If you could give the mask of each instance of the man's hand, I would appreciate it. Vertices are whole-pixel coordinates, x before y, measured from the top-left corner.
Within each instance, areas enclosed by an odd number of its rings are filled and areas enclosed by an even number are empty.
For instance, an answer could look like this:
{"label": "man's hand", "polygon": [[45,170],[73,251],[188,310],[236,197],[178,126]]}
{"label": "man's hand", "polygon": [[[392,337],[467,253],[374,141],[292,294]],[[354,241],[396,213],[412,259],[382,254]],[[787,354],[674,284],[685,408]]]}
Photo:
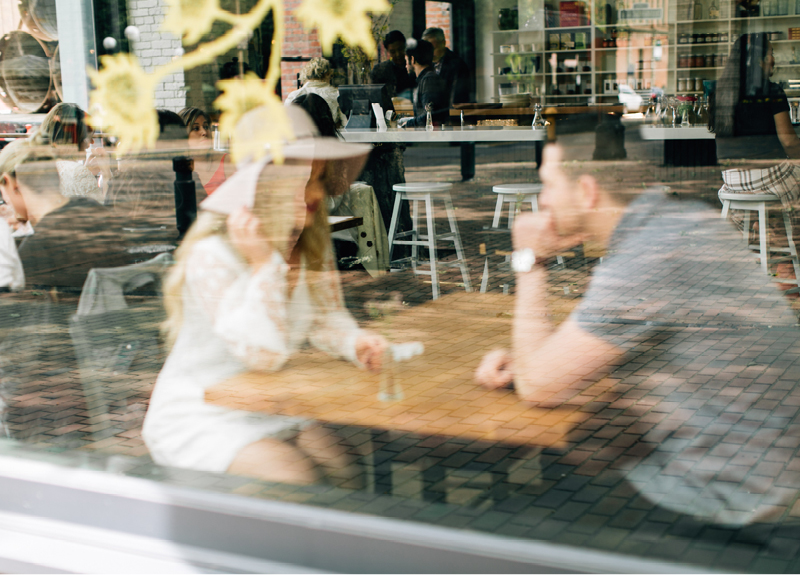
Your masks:
{"label": "man's hand", "polygon": [[508,386],[513,382],[513,373],[511,367],[511,354],[508,350],[502,349],[496,349],[485,355],[475,373],[475,380],[484,387],[490,389],[495,389]]}
{"label": "man's hand", "polygon": [[227,221],[228,232],[231,242],[251,266],[259,267],[268,261],[272,255],[273,249],[269,242],[261,231],[261,222],[246,208],[242,207],[228,216]]}
{"label": "man's hand", "polygon": [[389,345],[386,339],[382,336],[367,331],[356,340],[356,356],[359,362],[370,372],[377,373],[381,371],[384,353],[389,349]]}
{"label": "man's hand", "polygon": [[518,250],[526,248],[531,248],[538,260],[554,256],[584,242],[588,238],[588,234],[578,233],[567,236],[563,236],[558,233],[552,213],[548,209],[532,214],[520,215],[515,221],[512,233],[514,249]]}

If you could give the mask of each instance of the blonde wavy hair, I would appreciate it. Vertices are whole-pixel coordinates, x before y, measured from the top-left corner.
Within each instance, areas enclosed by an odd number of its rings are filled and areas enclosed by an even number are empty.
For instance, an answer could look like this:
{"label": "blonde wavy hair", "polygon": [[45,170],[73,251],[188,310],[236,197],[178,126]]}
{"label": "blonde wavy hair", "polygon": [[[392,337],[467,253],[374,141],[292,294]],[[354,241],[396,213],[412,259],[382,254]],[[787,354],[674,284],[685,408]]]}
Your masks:
{"label": "blonde wavy hair", "polygon": [[301,83],[305,83],[310,80],[324,80],[328,79],[332,72],[330,63],[326,58],[316,57],[310,60],[302,69],[300,76]]}
{"label": "blonde wavy hair", "polygon": [[[191,226],[175,254],[175,263],[165,277],[163,286],[164,302],[167,318],[161,327],[169,348],[175,343],[183,323],[183,293],[186,277],[188,260],[195,247],[200,241],[213,236],[219,236],[229,243],[226,215],[201,210],[195,223]],[[294,211],[298,180],[267,180],[263,171],[257,186],[252,214],[260,220],[262,233],[287,261],[293,246],[289,243],[295,220]],[[325,202],[321,202],[312,225],[302,231],[297,242],[305,269],[314,271],[326,271],[331,263],[331,243]],[[309,282],[311,297],[318,301],[324,301],[326,294],[320,292],[320,287]]]}

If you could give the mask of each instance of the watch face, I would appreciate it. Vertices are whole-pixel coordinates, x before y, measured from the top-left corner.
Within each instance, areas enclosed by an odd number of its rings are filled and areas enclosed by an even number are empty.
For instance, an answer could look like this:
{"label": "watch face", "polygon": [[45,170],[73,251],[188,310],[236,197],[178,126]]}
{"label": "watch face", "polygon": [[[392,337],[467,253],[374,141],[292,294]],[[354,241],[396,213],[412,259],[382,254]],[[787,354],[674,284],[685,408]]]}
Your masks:
{"label": "watch face", "polygon": [[512,269],[517,273],[526,273],[531,271],[536,260],[533,251],[529,248],[512,252]]}

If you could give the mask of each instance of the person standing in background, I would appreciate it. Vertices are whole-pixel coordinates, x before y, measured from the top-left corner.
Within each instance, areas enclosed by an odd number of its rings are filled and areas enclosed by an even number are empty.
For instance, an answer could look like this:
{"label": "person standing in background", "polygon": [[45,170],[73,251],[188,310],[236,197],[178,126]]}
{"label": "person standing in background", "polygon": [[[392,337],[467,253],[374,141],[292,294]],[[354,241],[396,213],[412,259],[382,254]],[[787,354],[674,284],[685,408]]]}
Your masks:
{"label": "person standing in background", "polygon": [[470,92],[470,70],[466,63],[454,52],[447,47],[444,32],[441,28],[430,27],[423,32],[422,39],[432,44],[434,49],[433,54],[433,68],[440,77],[444,79],[449,97],[449,105],[471,101]]}
{"label": "person standing in background", "polygon": [[414,116],[410,118],[402,118],[402,127],[426,127],[427,111],[431,112],[433,122],[441,125],[446,122],[449,108],[447,87],[444,79],[435,72],[432,61],[434,50],[432,44],[424,40],[419,40],[416,46],[407,51],[409,62],[416,74],[417,80],[417,86],[414,92],[413,102],[414,108]]}
{"label": "person standing in background", "polygon": [[375,84],[385,84],[390,88],[390,97],[402,97],[411,99],[411,91],[415,84],[415,78],[408,72],[406,60],[406,38],[400,30],[392,30],[384,37],[383,44],[390,59],[376,65],[371,72],[371,81]]}

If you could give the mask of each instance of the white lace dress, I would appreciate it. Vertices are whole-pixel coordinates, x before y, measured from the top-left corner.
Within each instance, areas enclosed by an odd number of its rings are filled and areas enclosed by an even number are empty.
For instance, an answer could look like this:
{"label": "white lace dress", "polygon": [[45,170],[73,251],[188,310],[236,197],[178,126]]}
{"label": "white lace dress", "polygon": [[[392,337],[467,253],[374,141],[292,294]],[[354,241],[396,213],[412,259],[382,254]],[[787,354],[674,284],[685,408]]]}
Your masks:
{"label": "white lace dress", "polygon": [[[183,325],[175,344],[157,380],[143,428],[143,437],[155,461],[160,464],[224,473],[242,448],[265,437],[288,439],[308,422],[302,419],[233,410],[205,403],[204,395],[207,388],[245,372],[278,370],[292,354],[307,342],[328,353],[355,362],[355,342],[361,331],[343,304],[337,272],[332,268],[332,257],[326,272],[302,272],[295,288],[289,295],[286,277],[288,267],[277,251],[271,260],[254,273],[227,241],[215,235],[197,243],[188,258],[183,297]],[[325,294],[326,300],[321,303],[312,298],[308,285],[309,277],[320,284],[315,292]]]}

